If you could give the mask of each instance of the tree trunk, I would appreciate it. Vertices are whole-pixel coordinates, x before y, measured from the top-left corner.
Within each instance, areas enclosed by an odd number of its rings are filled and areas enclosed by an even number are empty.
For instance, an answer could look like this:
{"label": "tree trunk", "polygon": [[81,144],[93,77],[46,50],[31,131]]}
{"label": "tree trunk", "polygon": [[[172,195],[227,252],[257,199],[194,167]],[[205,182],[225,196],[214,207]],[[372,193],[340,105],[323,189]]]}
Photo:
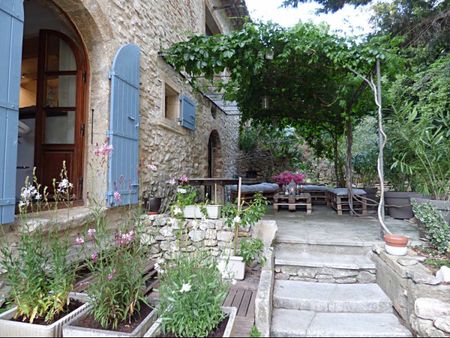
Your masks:
{"label": "tree trunk", "polygon": [[352,149],[353,137],[352,122],[350,116],[346,121],[346,163],[345,167],[346,171],[346,183],[348,191],[350,214],[352,215],[354,214],[353,203],[353,196],[352,185],[353,181],[352,168]]}
{"label": "tree trunk", "polygon": [[338,135],[336,134],[332,137],[334,137],[334,168],[335,172],[336,186],[339,187],[340,182],[340,178],[339,167],[340,165],[338,147],[339,143],[338,142]]}

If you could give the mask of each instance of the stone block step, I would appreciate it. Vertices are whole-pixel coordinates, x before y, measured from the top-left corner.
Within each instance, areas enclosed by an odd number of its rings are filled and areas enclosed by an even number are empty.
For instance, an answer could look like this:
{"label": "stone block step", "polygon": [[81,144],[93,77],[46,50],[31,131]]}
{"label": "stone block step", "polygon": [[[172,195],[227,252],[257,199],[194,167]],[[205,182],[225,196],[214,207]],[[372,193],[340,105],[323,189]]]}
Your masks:
{"label": "stone block step", "polygon": [[335,243],[335,244],[324,242],[316,242],[312,243],[306,242],[284,242],[280,243],[276,243],[276,247],[280,247],[284,249],[299,252],[322,253],[338,254],[355,255],[369,255],[372,251],[373,245],[363,245],[340,243]]}
{"label": "stone block step", "polygon": [[366,313],[388,313],[392,312],[392,302],[377,284],[344,284],[324,283],[306,282],[287,280],[276,280],[274,285],[273,304],[275,308],[280,308],[312,311],[319,312],[343,312]]}
{"label": "stone block step", "polygon": [[299,251],[294,247],[290,246],[278,245],[275,249],[275,266],[288,266],[313,267],[343,269],[353,269],[357,270],[364,269],[376,269],[375,263],[371,260],[369,255],[353,254],[340,254],[316,251]]}
{"label": "stone block step", "polygon": [[271,332],[271,336],[282,337],[382,337],[412,337],[411,332],[401,324],[399,320],[394,314],[388,313],[327,313],[286,309],[274,309],[273,314]]}

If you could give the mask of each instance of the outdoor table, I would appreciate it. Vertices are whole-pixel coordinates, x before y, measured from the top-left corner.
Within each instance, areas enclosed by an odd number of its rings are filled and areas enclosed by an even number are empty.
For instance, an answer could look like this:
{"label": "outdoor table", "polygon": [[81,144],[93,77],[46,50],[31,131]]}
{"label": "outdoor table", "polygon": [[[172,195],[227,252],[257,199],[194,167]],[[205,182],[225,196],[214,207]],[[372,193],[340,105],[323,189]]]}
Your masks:
{"label": "outdoor table", "polygon": [[278,212],[279,206],[288,206],[289,211],[296,211],[296,206],[306,206],[306,210],[307,214],[311,214],[312,210],[311,195],[308,193],[302,193],[295,195],[287,195],[283,193],[278,193],[274,195],[273,209]]}

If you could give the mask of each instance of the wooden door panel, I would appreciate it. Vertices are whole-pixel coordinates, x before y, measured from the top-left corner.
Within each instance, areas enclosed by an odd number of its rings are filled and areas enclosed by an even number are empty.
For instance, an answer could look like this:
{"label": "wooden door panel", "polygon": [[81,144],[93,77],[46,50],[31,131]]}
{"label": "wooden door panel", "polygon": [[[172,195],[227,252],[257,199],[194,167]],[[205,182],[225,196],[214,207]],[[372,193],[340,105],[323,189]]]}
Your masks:
{"label": "wooden door panel", "polygon": [[63,160],[66,164],[66,168],[68,172],[69,181],[75,185],[73,174],[74,174],[74,153],[73,149],[47,149],[50,147],[44,147],[42,156],[43,160],[47,165],[41,170],[42,184],[49,187],[49,192],[53,195],[53,178],[55,178],[57,183],[61,181],[60,175],[62,168]]}

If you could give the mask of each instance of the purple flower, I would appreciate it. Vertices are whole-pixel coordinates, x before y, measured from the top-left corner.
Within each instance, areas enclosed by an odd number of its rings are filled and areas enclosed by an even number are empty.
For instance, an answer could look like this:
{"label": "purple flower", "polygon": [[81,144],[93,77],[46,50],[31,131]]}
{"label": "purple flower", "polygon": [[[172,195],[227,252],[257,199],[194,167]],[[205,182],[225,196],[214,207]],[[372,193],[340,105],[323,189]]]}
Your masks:
{"label": "purple flower", "polygon": [[93,238],[94,237],[96,233],[96,229],[91,228],[89,229],[88,229],[87,233],[89,238]]}
{"label": "purple flower", "polygon": [[108,281],[110,281],[114,278],[116,271],[114,268],[110,274],[109,273],[107,277]]}
{"label": "purple flower", "polygon": [[98,259],[98,253],[94,251],[91,256],[92,261],[95,263]]}
{"label": "purple flower", "polygon": [[180,182],[183,183],[183,184],[188,182],[188,178],[187,176],[183,174],[179,179]]}
{"label": "purple flower", "polygon": [[78,235],[75,240],[75,242],[77,245],[81,245],[84,244],[85,240],[84,242],[84,238],[79,235]]}
{"label": "purple flower", "polygon": [[120,202],[121,200],[121,196],[119,192],[117,191],[115,191],[114,194],[114,199],[116,202]]}

